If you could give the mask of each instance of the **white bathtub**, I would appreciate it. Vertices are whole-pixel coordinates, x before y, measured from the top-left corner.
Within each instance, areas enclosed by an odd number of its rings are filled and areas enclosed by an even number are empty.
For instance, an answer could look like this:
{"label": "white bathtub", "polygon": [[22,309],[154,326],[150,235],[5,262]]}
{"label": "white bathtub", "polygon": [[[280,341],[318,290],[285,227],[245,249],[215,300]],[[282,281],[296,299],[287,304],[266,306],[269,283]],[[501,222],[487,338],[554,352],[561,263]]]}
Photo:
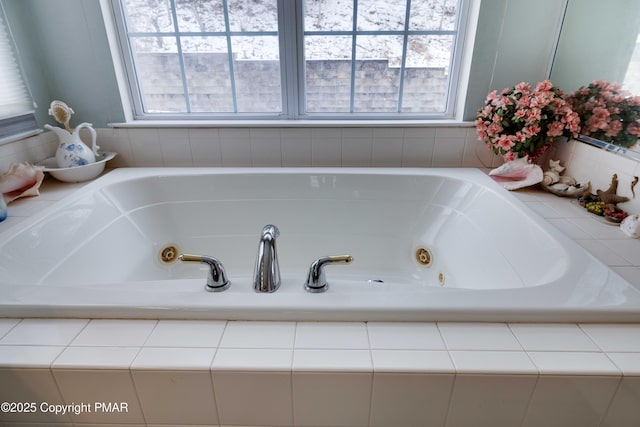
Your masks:
{"label": "white bathtub", "polygon": [[[640,292],[547,223],[477,169],[259,169],[135,168],[115,170],[50,208],[0,235],[0,316],[41,317],[176,318],[292,320],[591,321],[640,321]],[[280,288],[272,294],[254,292],[252,279],[260,231],[265,224],[274,224],[281,230],[277,245],[282,281]],[[232,283],[227,291],[215,293],[205,292],[206,265],[178,261],[164,265],[158,254],[168,245],[176,245],[181,252],[214,256],[222,262]],[[317,294],[305,292],[303,286],[310,263],[323,255],[353,255],[353,264],[326,267],[329,291]],[[416,250],[426,247],[432,256],[430,267],[418,264]]]}

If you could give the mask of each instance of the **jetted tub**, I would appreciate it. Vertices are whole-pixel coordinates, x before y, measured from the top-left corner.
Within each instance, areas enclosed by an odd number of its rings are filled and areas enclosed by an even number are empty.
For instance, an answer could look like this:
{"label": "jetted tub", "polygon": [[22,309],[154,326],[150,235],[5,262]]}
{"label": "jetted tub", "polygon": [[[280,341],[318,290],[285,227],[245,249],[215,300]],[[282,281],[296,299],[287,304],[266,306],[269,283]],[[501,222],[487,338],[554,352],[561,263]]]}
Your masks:
{"label": "jetted tub", "polygon": [[[266,169],[124,168],[105,175],[45,211],[0,234],[0,316],[41,317],[177,318],[294,320],[593,321],[640,321],[640,292],[530,210],[481,171],[473,169]],[[277,245],[282,284],[275,293],[256,293],[253,287],[253,273],[261,229],[269,223],[280,229]],[[177,253],[204,254],[220,259],[232,283],[228,290],[214,293],[203,290],[208,269],[204,264],[176,261]],[[302,288],[311,262],[325,255],[352,255],[353,264],[327,266],[328,292],[311,294]]]}

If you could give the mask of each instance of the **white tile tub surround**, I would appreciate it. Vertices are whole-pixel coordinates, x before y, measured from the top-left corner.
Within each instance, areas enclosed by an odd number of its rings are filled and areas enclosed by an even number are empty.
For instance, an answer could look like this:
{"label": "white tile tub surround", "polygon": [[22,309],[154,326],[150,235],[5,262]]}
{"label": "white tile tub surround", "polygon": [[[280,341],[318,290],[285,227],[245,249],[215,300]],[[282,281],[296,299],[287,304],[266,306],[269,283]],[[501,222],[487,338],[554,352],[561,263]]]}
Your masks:
{"label": "white tile tub surround", "polygon": [[[437,426],[476,425],[485,418],[491,425],[640,426],[640,324],[529,324],[389,323],[383,322],[357,323],[180,321],[176,320],[0,319],[0,401],[31,401],[57,403],[83,402],[91,399],[125,401],[133,408],[126,414],[84,415],[24,414],[0,414],[0,424],[78,426],[241,425],[270,425],[244,414],[246,408],[228,397],[252,393],[254,397],[267,387],[279,390],[272,398],[279,404],[265,409],[265,417],[281,425],[348,425],[432,425]],[[598,222],[582,209],[561,198],[534,189],[513,193],[559,229],[595,254],[640,289],[640,265],[627,251],[640,249],[640,241],[628,239],[618,228]],[[175,419],[162,415],[167,406],[157,403],[182,398],[186,387],[196,387],[213,400],[192,418]],[[41,198],[18,201],[25,217],[43,208],[34,201],[59,199],[78,186],[47,181]],[[315,398],[337,403],[333,419],[306,407]],[[322,129],[314,136],[336,141],[336,158],[340,158],[341,136]],[[330,393],[349,382],[348,406]],[[205,131],[189,129],[191,148],[195,139],[205,145]],[[206,144],[210,162],[220,158]],[[407,146],[407,129],[403,130],[403,151]],[[314,386],[330,395],[314,394]],[[129,136],[125,129],[108,130]],[[313,133],[305,144],[312,146]],[[294,390],[304,391],[297,399]],[[486,410],[499,404],[499,410]],[[0,227],[11,227],[7,220]]]}
{"label": "white tile tub surround", "polygon": [[145,421],[149,423],[182,424],[200,425],[217,423],[218,417],[210,371],[210,367],[215,353],[215,348],[160,348],[146,347],[141,349],[136,358],[131,365],[131,373]]}
{"label": "white tile tub surround", "polygon": [[[493,167],[501,162],[477,138],[472,122],[456,125],[434,125],[419,127],[380,127],[361,125],[350,127],[234,127],[128,128],[97,128],[97,141],[102,151],[113,151],[119,154],[107,167],[182,166],[214,167],[227,166],[284,166],[299,167],[316,166],[337,167],[341,166],[412,167]],[[0,174],[7,170],[11,162],[23,162],[36,163],[55,154],[58,139],[51,131],[36,136],[0,146]]]}
{"label": "white tile tub surround", "polygon": [[[640,389],[640,350],[637,345],[640,324],[503,324],[348,322],[279,322],[75,319],[36,328],[43,319],[1,319],[0,358],[0,401],[31,401],[57,404],[108,402],[126,402],[127,412],[82,411],[61,416],[39,411],[33,414],[0,414],[2,422],[56,423],[129,425],[360,426],[420,425],[449,427],[460,426],[635,426],[640,422],[637,400]],[[24,341],[16,339],[24,331]],[[119,332],[122,342],[114,338]]]}

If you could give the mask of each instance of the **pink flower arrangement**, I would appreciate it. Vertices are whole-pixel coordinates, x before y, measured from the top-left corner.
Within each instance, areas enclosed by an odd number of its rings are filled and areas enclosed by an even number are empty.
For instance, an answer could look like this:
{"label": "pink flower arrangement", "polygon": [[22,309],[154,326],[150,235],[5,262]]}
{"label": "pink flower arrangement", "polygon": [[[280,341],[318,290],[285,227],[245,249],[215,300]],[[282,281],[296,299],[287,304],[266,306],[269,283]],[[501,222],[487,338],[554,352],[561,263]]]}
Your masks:
{"label": "pink flower arrangement", "polygon": [[528,83],[522,82],[511,88],[506,88],[499,93],[495,91],[490,92],[486,98],[484,108],[479,109],[475,122],[478,138],[486,143],[493,152],[502,156],[506,162],[527,155],[534,164],[559,136],[575,137],[578,135],[580,118],[564,99],[562,90],[554,86],[548,79],[533,87]]}
{"label": "pink flower arrangement", "polygon": [[567,101],[580,116],[582,124],[581,134],[617,145],[625,147],[630,147],[637,143],[640,136],[640,96],[632,96],[629,92],[622,90],[620,84],[599,80],[591,82],[588,87],[581,87],[566,97]]}

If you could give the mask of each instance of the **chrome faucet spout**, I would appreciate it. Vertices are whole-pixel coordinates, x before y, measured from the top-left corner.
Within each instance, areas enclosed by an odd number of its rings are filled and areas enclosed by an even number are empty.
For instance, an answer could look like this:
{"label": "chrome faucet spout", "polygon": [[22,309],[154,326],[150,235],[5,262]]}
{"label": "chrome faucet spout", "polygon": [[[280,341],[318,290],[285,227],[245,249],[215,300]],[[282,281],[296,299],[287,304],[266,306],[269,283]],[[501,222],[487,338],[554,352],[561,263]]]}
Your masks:
{"label": "chrome faucet spout", "polygon": [[254,290],[257,292],[265,292],[270,293],[276,291],[280,285],[280,273],[276,245],[276,239],[279,235],[279,231],[276,226],[269,224],[262,229],[254,273]]}

